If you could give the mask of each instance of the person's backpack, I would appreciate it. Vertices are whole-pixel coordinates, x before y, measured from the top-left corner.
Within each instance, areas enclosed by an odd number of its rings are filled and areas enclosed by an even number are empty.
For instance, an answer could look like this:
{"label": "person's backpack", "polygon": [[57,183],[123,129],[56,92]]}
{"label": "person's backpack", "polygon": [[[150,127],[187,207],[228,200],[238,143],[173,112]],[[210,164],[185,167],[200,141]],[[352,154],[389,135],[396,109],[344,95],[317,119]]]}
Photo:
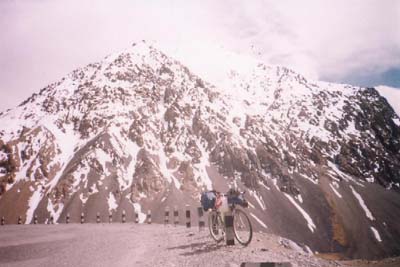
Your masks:
{"label": "person's backpack", "polygon": [[204,211],[208,211],[210,209],[214,208],[215,205],[216,195],[215,191],[206,191],[208,192],[203,192],[201,195],[201,204],[204,210]]}

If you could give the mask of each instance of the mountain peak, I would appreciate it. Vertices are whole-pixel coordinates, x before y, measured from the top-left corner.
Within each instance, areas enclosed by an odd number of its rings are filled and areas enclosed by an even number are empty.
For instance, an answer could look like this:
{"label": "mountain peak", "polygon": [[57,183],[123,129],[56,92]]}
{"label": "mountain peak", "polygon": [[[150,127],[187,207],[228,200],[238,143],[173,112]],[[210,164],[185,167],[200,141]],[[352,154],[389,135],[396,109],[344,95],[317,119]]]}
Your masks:
{"label": "mountain peak", "polygon": [[[228,75],[214,85],[194,74],[186,67],[143,41],[119,53],[113,54],[100,61],[74,71],[59,81],[46,87],[14,109],[1,115],[0,136],[0,212],[8,218],[14,218],[23,213],[28,224],[36,213],[61,221],[65,214],[121,212],[125,210],[142,214],[143,209],[163,209],[168,206],[186,203],[197,205],[200,192],[208,188],[224,191],[233,186],[249,191],[250,211],[253,217],[267,225],[271,231],[309,245],[314,250],[347,252],[352,256],[369,255],[372,245],[376,256],[399,251],[396,243],[399,238],[397,218],[390,215],[399,213],[400,189],[400,128],[397,116],[376,90],[312,81],[284,67],[269,66],[245,59],[226,61]],[[374,239],[375,230],[381,234],[380,239],[387,243],[384,251]],[[356,235],[355,222],[367,229]],[[367,240],[368,247],[356,247]],[[379,221],[385,221],[388,226],[378,225]],[[256,228],[262,230],[264,226],[257,224]],[[374,233],[369,229],[374,224]]]}

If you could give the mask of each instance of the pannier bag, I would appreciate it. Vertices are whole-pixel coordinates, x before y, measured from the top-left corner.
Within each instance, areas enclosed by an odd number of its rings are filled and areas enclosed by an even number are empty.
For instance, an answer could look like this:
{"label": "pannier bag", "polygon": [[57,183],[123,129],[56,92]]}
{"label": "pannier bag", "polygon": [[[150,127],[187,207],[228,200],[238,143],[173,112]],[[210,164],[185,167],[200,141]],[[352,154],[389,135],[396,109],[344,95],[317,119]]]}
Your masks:
{"label": "pannier bag", "polygon": [[206,191],[208,192],[203,192],[201,195],[201,204],[205,212],[206,211],[210,209],[214,208],[216,199],[216,195],[215,191]]}
{"label": "pannier bag", "polygon": [[248,205],[248,202],[244,199],[242,195],[236,196],[232,195],[234,196],[228,196],[228,202],[231,206],[231,204],[236,205],[240,205],[238,206],[246,207],[247,209]]}

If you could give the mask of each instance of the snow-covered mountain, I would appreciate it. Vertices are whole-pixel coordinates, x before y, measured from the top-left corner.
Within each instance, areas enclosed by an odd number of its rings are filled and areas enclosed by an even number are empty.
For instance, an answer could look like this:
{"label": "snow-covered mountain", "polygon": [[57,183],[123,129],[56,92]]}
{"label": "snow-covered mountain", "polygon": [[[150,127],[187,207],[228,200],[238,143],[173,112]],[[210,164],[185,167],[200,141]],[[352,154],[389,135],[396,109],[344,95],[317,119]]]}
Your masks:
{"label": "snow-covered mountain", "polygon": [[32,223],[35,214],[41,223],[52,217],[59,222],[64,222],[67,214],[77,223],[81,212],[85,212],[88,221],[95,221],[97,211],[105,221],[111,211],[116,219],[126,210],[128,220],[132,219],[134,210],[140,213],[140,220],[144,221],[146,211],[151,208],[154,221],[162,221],[164,207],[191,205],[197,208],[200,191],[213,188],[224,192],[233,185],[246,190],[250,205],[249,213],[257,230],[272,232],[292,239],[320,252],[337,252],[347,256],[374,258],[400,253],[400,193],[400,119],[382,96],[374,89],[311,81],[287,68],[258,63],[246,68],[233,66],[229,75],[220,85],[215,86],[194,75],[188,68],[145,43],[139,43],[118,54],[111,55],[99,62],[74,71],[58,82],[48,86],[13,109],[0,114],[0,216],[4,216],[6,221],[15,223],[21,214],[25,223]]}
{"label": "snow-covered mountain", "polygon": [[400,112],[400,89],[381,85],[376,88],[381,95],[386,98],[389,103],[393,108],[398,116],[399,116]]}

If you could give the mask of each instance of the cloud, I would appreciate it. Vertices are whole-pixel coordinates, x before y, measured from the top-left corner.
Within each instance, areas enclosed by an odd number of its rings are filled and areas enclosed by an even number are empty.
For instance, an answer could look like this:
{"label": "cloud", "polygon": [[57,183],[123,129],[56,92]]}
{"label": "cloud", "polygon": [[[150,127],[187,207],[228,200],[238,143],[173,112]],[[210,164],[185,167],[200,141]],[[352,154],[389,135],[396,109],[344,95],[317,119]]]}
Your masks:
{"label": "cloud", "polygon": [[[300,71],[313,73],[318,77],[331,80],[340,80],[353,72],[382,72],[392,67],[400,64],[400,14],[400,3],[396,1],[375,1],[353,0],[319,1],[315,0],[295,1],[282,0],[284,1],[258,1],[259,6],[254,5],[252,9],[247,9],[246,19],[239,22],[232,17],[235,26],[243,31],[251,27],[254,34],[239,40],[243,50],[250,43],[254,44],[261,53],[264,61],[291,66]],[[246,2],[236,5],[237,10],[245,9]]]}
{"label": "cloud", "polygon": [[[400,66],[400,2],[395,0],[332,0],[320,1],[314,0],[292,1],[255,0],[249,1],[232,0],[216,1],[209,0],[195,1],[172,0],[156,1],[123,0],[117,1],[99,0],[95,2],[87,0],[72,0],[68,1],[54,0],[2,0],[0,4],[0,30],[2,34],[0,45],[0,95],[14,106],[35,91],[60,78],[73,69],[101,59],[106,55],[123,49],[133,42],[143,39],[156,41],[159,47],[198,68],[219,65],[215,57],[207,57],[206,53],[217,55],[220,48],[272,64],[285,65],[311,77],[332,81],[343,81],[361,74],[375,75]],[[218,75],[218,68],[214,67],[214,75]],[[1,109],[11,106],[0,106]]]}

